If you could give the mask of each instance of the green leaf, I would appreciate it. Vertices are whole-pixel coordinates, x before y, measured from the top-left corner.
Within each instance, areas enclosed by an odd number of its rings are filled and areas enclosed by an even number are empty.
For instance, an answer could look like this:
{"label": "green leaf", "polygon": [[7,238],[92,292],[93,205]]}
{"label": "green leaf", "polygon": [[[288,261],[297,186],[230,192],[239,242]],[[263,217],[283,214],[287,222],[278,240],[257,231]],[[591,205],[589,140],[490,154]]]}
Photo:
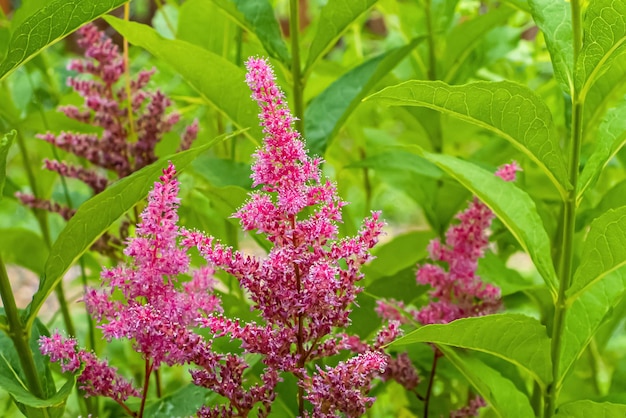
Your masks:
{"label": "green leaf", "polygon": [[0,235],[2,238],[0,241],[0,251],[7,262],[11,262],[26,268],[36,273],[41,276],[44,272],[45,261],[48,256],[48,250],[41,237],[32,231],[22,228],[5,228],[0,230]]}
{"label": "green leaf", "polygon": [[161,418],[178,417],[193,416],[204,405],[206,397],[213,393],[207,389],[193,384],[189,384],[184,386],[173,393],[160,399],[146,408],[144,416],[147,418]]}
{"label": "green leaf", "polygon": [[510,182],[506,182],[489,172],[471,163],[448,156],[426,153],[425,157],[436,164],[453,177],[474,194],[489,207],[509,230],[523,248],[530,256],[536,267],[554,296],[558,287],[558,280],[551,257],[551,244],[550,239],[539,216],[534,202],[527,193],[523,191]]}
{"label": "green leaf", "polygon": [[32,351],[39,377],[45,392],[46,399],[38,398],[28,390],[25,377],[23,375],[18,355],[11,340],[4,334],[0,333],[0,388],[5,389],[25,416],[37,418],[53,418],[62,417],[65,407],[65,403],[75,384],[75,377],[71,374],[62,388],[57,392],[48,366],[50,361],[39,352],[38,341],[41,335],[48,335],[48,331],[38,318],[34,324],[29,340],[29,346]]}
{"label": "green leaf", "polygon": [[385,89],[367,98],[377,100],[389,106],[419,106],[431,108],[471,123],[500,135],[538,164],[563,196],[570,187],[567,172],[550,111],[542,100],[526,87],[508,81],[496,82],[478,82],[457,86],[451,86],[439,81],[409,81]]}
{"label": "green leaf", "polygon": [[595,144],[595,148],[589,159],[586,163],[579,178],[577,188],[577,201],[581,199],[588,187],[594,184],[606,165],[618,152],[626,143],[626,100],[623,100],[618,107],[611,109],[602,123],[596,136]]}
{"label": "green leaf", "polygon": [[377,0],[353,0],[349,1],[341,0],[329,0],[322,9],[318,20],[319,24],[314,38],[310,45],[308,57],[306,63],[306,73],[310,72],[313,66],[317,60],[332,48],[341,35],[349,26],[353,22],[375,4]]}
{"label": "green leaf", "polygon": [[571,287],[567,291],[568,298],[572,300],[578,297],[593,284],[601,280],[612,272],[626,265],[626,205],[616,210],[609,210],[591,223],[589,231],[584,243],[581,256],[581,263],[574,275]]}
{"label": "green leaf", "polygon": [[128,0],[55,0],[26,19],[18,28],[14,29],[9,46],[9,51],[5,59],[0,65],[0,80],[2,80],[19,66],[32,58],[41,51],[77,29],[84,24],[108,12],[125,3]]}
{"label": "green leaf", "polygon": [[594,402],[590,400],[580,400],[568,403],[559,406],[555,418],[587,418],[591,417],[602,418],[623,418],[626,414],[626,405],[606,402],[600,403]]}
{"label": "green leaf", "polygon": [[7,134],[6,134],[0,138],[0,201],[2,200],[4,187],[6,178],[6,174],[7,160],[9,150],[14,140],[16,135],[16,131],[13,131]]}
{"label": "green leaf", "polygon": [[488,366],[478,359],[470,355],[443,345],[440,349],[444,354],[446,359],[452,363],[465,377],[475,389],[486,401],[497,415],[502,418],[524,418],[533,417],[534,413],[527,397],[524,393],[520,392],[511,381],[503,377],[500,372]]}
{"label": "green leaf", "polygon": [[337,133],[345,121],[358,105],[363,97],[421,41],[423,37],[415,39],[407,45],[388,51],[369,60],[346,73],[334,82],[325,90],[311,101],[305,112],[305,130],[307,144],[313,154],[323,155],[331,140]]}
{"label": "green leaf", "polygon": [[199,155],[223,139],[238,134],[237,132],[227,136],[221,136],[204,145],[166,157],[118,181],[101,193],[93,197],[79,207],[76,213],[68,222],[51,248],[45,267],[45,274],[37,291],[27,309],[29,324],[33,321],[44,302],[66,272],[91,245],[121,216],[145,198],[170,160],[179,172]]}
{"label": "green leaf", "polygon": [[535,319],[521,314],[498,314],[478,317],[460,319],[444,325],[427,325],[412,332],[396,340],[391,346],[395,347],[424,342],[447,345],[484,352],[504,359],[527,371],[544,387],[551,382],[550,342],[545,327]]}
{"label": "green leaf", "polygon": [[600,125],[606,114],[608,109],[621,101],[626,91],[626,54],[622,54],[613,59],[610,66],[606,67],[604,73],[600,75],[589,89],[585,98],[583,120],[584,124],[583,133],[585,141],[595,141],[596,137],[596,127]]}
{"label": "green leaf", "polygon": [[562,349],[560,365],[560,376],[555,376],[555,380],[562,381],[571,367],[590,341],[602,323],[623,298],[626,291],[626,269],[622,268],[609,274],[602,280],[596,282],[572,302],[568,301],[569,308],[566,310],[564,330],[562,337]]}
{"label": "green leaf", "polygon": [[357,161],[345,167],[346,169],[363,168],[370,168],[379,171],[395,170],[403,172],[412,172],[418,175],[436,179],[440,179],[444,173],[435,165],[423,157],[403,150],[392,150],[366,157],[365,159]]}
{"label": "green leaf", "polygon": [[284,63],[289,63],[291,59],[285,43],[281,35],[281,30],[275,17],[275,14],[271,4],[266,0],[212,0],[215,4],[221,8],[238,24],[243,28],[255,35],[256,35],[269,55],[278,59]]}
{"label": "green leaf", "polygon": [[476,274],[486,283],[490,283],[500,288],[502,296],[506,296],[512,294],[537,287],[537,285],[521,276],[516,270],[508,268],[503,260],[492,252],[487,252],[479,262]]}
{"label": "green leaf", "polygon": [[443,58],[443,66],[445,73],[443,81],[454,84],[461,68],[465,67],[472,56],[472,53],[475,49],[484,39],[484,35],[507,20],[515,11],[515,9],[502,5],[494,10],[467,21],[460,25],[456,25],[446,37],[446,47],[445,54]]}
{"label": "green leaf", "polygon": [[583,25],[584,36],[582,49],[576,63],[575,84],[583,101],[591,85],[608,69],[615,58],[626,51],[626,13],[626,3],[622,1],[594,1],[590,2],[585,14]]}
{"label": "green leaf", "polygon": [[543,32],[546,44],[551,56],[551,60],[555,75],[561,86],[564,91],[571,95],[573,90],[574,70],[573,33],[571,14],[571,7],[569,2],[558,0],[529,0],[532,16],[540,30]]}
{"label": "green leaf", "polygon": [[175,70],[193,87],[200,93],[205,100],[230,119],[240,128],[250,128],[247,134],[252,138],[261,138],[262,134],[257,116],[259,112],[257,106],[250,98],[250,92],[245,83],[245,74],[244,70],[225,59],[213,53],[195,45],[182,41],[164,39],[148,26],[137,23],[125,21],[111,16],[106,16],[105,20],[131,43],[145,49],[153,55],[167,63]]}
{"label": "green leaf", "polygon": [[395,236],[391,241],[378,245],[372,250],[372,254],[375,258],[361,269],[365,275],[364,284],[366,285],[380,278],[392,276],[404,269],[408,267],[414,267],[416,263],[427,255],[426,250],[428,244],[436,235],[431,231],[412,231],[407,233]]}

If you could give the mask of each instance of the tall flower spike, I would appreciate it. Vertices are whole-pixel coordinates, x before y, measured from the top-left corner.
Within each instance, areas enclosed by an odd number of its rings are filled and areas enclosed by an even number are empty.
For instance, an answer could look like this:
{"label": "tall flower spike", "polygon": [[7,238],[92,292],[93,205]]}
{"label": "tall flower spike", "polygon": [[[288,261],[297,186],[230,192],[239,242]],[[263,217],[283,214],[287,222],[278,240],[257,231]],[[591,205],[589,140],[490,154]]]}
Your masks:
{"label": "tall flower spike", "polygon": [[[92,24],[87,24],[78,30],[80,47],[85,49],[85,58],[72,60],[68,66],[69,70],[76,72],[78,76],[68,78],[68,85],[84,99],[84,107],[64,106],[59,108],[67,117],[101,129],[101,134],[87,133],[63,132],[57,135],[49,132],[37,137],[88,161],[92,167],[85,167],[55,160],[45,160],[44,168],[55,172],[64,177],[77,179],[88,185],[95,194],[102,192],[110,182],[106,170],[114,171],[117,178],[122,178],[156,161],[155,146],[181,117],[176,113],[166,113],[171,101],[160,91],[151,92],[144,90],[155,70],[141,72],[130,82],[132,116],[136,138],[131,138],[129,107],[125,86],[120,86],[120,78],[127,69],[116,44]],[[17,196],[28,207],[42,208],[59,213],[67,220],[74,212],[58,204],[46,204],[46,201],[20,192]],[[180,149],[188,149],[199,131],[196,121],[182,134]],[[123,236],[126,231],[120,231]]]}
{"label": "tall flower spike", "polygon": [[273,245],[268,255],[263,258],[248,256],[223,246],[212,238],[197,232],[187,231],[186,245],[197,247],[208,262],[237,277],[263,319],[263,324],[246,324],[219,317],[208,318],[201,323],[217,333],[227,334],[242,341],[242,347],[246,352],[263,354],[266,366],[295,374],[303,389],[312,387],[305,385],[307,374],[305,365],[314,360],[336,354],[341,348],[341,338],[332,335],[334,330],[348,326],[351,305],[360,289],[356,284],[362,277],[360,267],[370,259],[369,251],[377,242],[383,226],[376,211],[365,221],[357,237],[338,239],[338,223],[342,221],[341,208],[346,204],[339,198],[334,184],[322,178],[319,166],[322,161],[308,156],[299,134],[293,127],[294,119],[286,105],[282,91],[276,84],[272,69],[264,59],[250,58],[246,64],[248,71],[246,78],[253,96],[261,108],[260,118],[265,136],[262,147],[255,152],[252,173],[254,185],[261,186],[234,215],[245,230],[264,234]]}

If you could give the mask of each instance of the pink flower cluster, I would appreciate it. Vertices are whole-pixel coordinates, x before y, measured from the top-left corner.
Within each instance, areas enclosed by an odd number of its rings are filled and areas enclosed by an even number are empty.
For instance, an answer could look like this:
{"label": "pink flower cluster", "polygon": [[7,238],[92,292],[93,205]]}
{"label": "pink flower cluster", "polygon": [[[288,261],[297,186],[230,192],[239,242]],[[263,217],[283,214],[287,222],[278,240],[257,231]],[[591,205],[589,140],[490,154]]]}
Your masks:
{"label": "pink flower cluster", "polygon": [[[150,374],[163,364],[191,364],[198,366],[190,372],[194,383],[212,390],[228,400],[228,404],[203,407],[197,414],[202,417],[245,417],[259,404],[256,414],[261,417],[269,415],[281,372],[292,373],[299,380],[300,416],[308,416],[302,401],[307,400],[313,404],[313,417],[358,416],[373,402],[367,394],[372,379],[384,371],[387,359],[380,349],[399,334],[398,324],[391,324],[380,332],[374,345],[359,344],[361,355],[311,375],[307,365],[315,360],[334,355],[350,347],[344,334],[337,332],[348,325],[351,306],[359,290],[356,284],[362,277],[360,266],[370,259],[369,249],[375,245],[383,227],[377,212],[367,219],[357,236],[339,240],[337,223],[341,221],[341,202],[331,181],[322,181],[318,160],[310,159],[292,125],[293,119],[285,105],[282,92],[275,84],[271,68],[262,59],[252,59],[247,62],[249,84],[262,109],[262,122],[266,136],[264,146],[257,152],[253,172],[254,183],[262,186],[235,215],[246,231],[254,230],[265,235],[274,246],[266,257],[249,256],[224,246],[209,236],[177,227],[178,185],[171,163],[150,194],[134,239],[130,241],[124,253],[132,262],[102,271],[102,288],[87,290],[84,300],[90,313],[99,322],[105,339],[130,339],[146,363],[145,394]],[[212,291],[214,267],[236,276],[260,315],[259,323],[247,323],[224,316],[218,300]],[[243,375],[250,367],[242,355],[215,353],[211,338],[206,339],[192,331],[198,325],[210,329],[215,337],[227,336],[240,341],[243,353],[262,354],[265,368],[257,384],[250,384]],[[52,358],[77,370],[75,355],[62,344],[49,345],[62,337],[55,336],[52,340],[41,339],[42,350]],[[209,265],[191,271],[188,251],[197,248]],[[108,392],[94,380],[94,393],[105,393],[121,401],[122,395]]]}
{"label": "pink flower cluster", "polygon": [[[438,263],[426,263],[417,269],[416,279],[419,284],[429,285],[433,288],[429,293],[430,303],[418,311],[405,307],[402,301],[378,301],[377,312],[383,318],[396,320],[406,323],[411,318],[423,324],[442,324],[461,318],[486,315],[497,312],[501,307],[500,290],[495,286],[484,283],[476,273],[479,259],[483,257],[488,244],[488,231],[494,216],[493,212],[475,197],[467,209],[456,216],[460,223],[450,227],[446,233],[446,241],[444,245],[438,238],[430,242],[428,249],[430,259]],[[514,181],[516,172],[521,168],[514,162],[501,166],[495,174],[506,181]],[[447,271],[440,263],[448,266]]]}
{"label": "pink flower cluster", "polygon": [[65,338],[57,333],[50,337],[42,336],[40,342],[40,349],[43,354],[50,356],[51,361],[59,362],[63,372],[76,372],[84,365],[83,370],[77,380],[80,389],[84,390],[86,396],[101,396],[108,397],[121,404],[131,396],[140,398],[140,392],[129,382],[117,373],[116,369],[110,366],[104,361],[98,360],[93,353],[77,348],[77,340],[70,338]]}
{"label": "pink flower cluster", "polygon": [[[44,168],[55,172],[64,177],[77,179],[88,185],[96,194],[101,192],[110,184],[105,170],[114,171],[118,179],[124,177],[155,161],[155,146],[181,117],[176,113],[166,114],[171,102],[161,91],[147,92],[145,88],[155,70],[142,71],[130,83],[130,100],[124,86],[118,86],[120,79],[126,70],[126,65],[115,44],[91,23],[77,30],[81,37],[78,41],[79,46],[85,49],[85,59],[77,59],[70,62],[68,69],[89,77],[70,77],[67,84],[84,98],[84,107],[64,106],[59,108],[67,117],[101,129],[101,134],[64,132],[57,135],[49,132],[38,137],[91,163],[96,169],[54,160],[44,159]],[[73,211],[23,193],[17,193],[18,198],[27,206],[58,212],[67,220],[73,215]],[[198,134],[198,126],[196,122],[186,128],[181,138],[181,149],[188,148]],[[131,138],[133,130],[136,137]]]}
{"label": "pink flower cluster", "polygon": [[[370,259],[369,249],[376,244],[383,226],[376,211],[366,220],[358,236],[339,240],[337,223],[341,221],[341,208],[346,204],[338,197],[334,183],[321,179],[320,160],[308,157],[298,132],[293,129],[293,118],[284,102],[284,95],[275,82],[274,74],[265,60],[253,58],[247,62],[247,80],[254,98],[262,109],[260,116],[266,137],[262,148],[256,151],[252,177],[255,185],[263,185],[235,214],[244,230],[263,234],[274,246],[265,258],[249,256],[233,250],[198,232],[186,232],[185,246],[196,246],[208,262],[236,277],[260,313],[264,323],[244,323],[219,316],[205,319],[202,324],[218,334],[228,334],[242,342],[245,352],[262,354],[266,365],[279,371],[291,372],[297,377],[303,389],[312,389],[305,365],[317,359],[337,354],[341,348],[341,339],[333,336],[333,331],[348,326],[351,305],[360,289],[355,285],[362,277],[360,267]],[[362,380],[355,380],[345,384],[357,389]],[[320,398],[310,395],[307,399],[314,401]]]}

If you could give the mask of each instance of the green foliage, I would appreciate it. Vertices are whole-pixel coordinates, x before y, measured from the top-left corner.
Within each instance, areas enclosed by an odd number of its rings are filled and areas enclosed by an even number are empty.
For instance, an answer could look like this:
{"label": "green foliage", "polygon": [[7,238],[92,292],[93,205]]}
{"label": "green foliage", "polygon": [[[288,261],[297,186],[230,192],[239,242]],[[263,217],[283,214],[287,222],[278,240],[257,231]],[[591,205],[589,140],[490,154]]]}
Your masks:
{"label": "green foliage", "polygon": [[544,387],[552,380],[549,354],[550,344],[545,328],[534,319],[524,315],[512,314],[500,314],[485,317],[467,318],[460,319],[444,325],[428,325],[418,329],[395,341],[391,347],[396,347],[421,342],[430,342],[440,345],[447,345],[484,352],[500,357],[528,371],[538,383]]}
{"label": "green foliage", "polygon": [[[199,119],[199,144],[191,150],[167,156],[178,142],[174,132],[165,138],[159,161],[116,183],[94,197],[71,181],[38,172],[44,158],[84,163],[33,138],[39,133],[80,130],[82,124],[55,113],[58,105],[76,105],[80,99],[65,86],[67,62],[74,56],[72,41],[55,43],[81,26],[126,3],[118,0],[36,0],[0,17],[0,131],[0,174],[0,259],[13,270],[41,277],[39,289],[24,300],[18,278],[0,279],[3,302],[11,288],[25,310],[16,309],[45,394],[35,397],[22,366],[25,354],[15,349],[8,310],[0,314],[0,415],[40,417],[121,415],[121,407],[111,402],[94,411],[74,400],[75,376],[59,373],[38,351],[36,339],[48,333],[40,318],[48,317],[43,306],[53,292],[64,302],[59,286],[65,275],[71,297],[79,299],[84,285],[96,286],[100,268],[119,262],[89,250],[93,243],[122,217],[133,219],[169,159],[182,171],[180,219],[185,226],[202,229],[236,249],[261,255],[273,247],[264,236],[243,234],[232,215],[250,195],[250,158],[263,136],[241,64],[250,56],[269,56],[311,153],[325,157],[324,171],[347,203],[339,235],[354,234],[368,211],[383,209],[389,235],[371,251],[375,258],[363,268],[362,291],[351,314],[352,332],[370,341],[383,323],[374,311],[380,301],[394,299],[415,310],[430,302],[429,287],[415,284],[415,268],[426,261],[428,244],[436,237],[442,240],[471,195],[483,201],[495,214],[489,247],[475,274],[502,289],[504,313],[463,319],[442,325],[404,324],[405,335],[387,348],[395,354],[406,350],[422,379],[414,393],[378,381],[372,391],[378,400],[370,416],[423,417],[424,404],[430,402],[430,416],[446,415],[476,392],[488,402],[483,417],[616,417],[625,415],[626,350],[621,319],[626,311],[626,59],[626,2],[614,0],[426,0],[415,2],[388,0],[332,0],[316,2],[253,0],[167,0],[153,17],[149,0],[130,3],[131,21],[106,15],[103,20],[132,45],[127,54],[131,70],[157,68],[149,89],[157,87],[171,97],[183,120]],[[148,400],[144,417],[191,416],[202,405],[214,405],[222,398],[190,383],[186,370],[163,368],[164,397]],[[219,274],[217,287],[226,313],[247,320],[259,320],[233,277]],[[76,214],[67,224],[56,215],[22,209],[13,195],[18,190],[75,206]],[[291,417],[299,416],[297,379],[284,376],[271,415]],[[140,381],[143,368],[126,348],[109,352]],[[496,167],[514,160],[524,169],[514,184],[493,176]],[[302,7],[298,34],[285,34],[293,6]],[[93,331],[80,315],[76,335],[83,347]],[[75,280],[71,268],[82,259],[83,277]],[[432,344],[443,354],[433,371]],[[81,304],[68,303],[71,316],[79,318]],[[349,356],[344,353],[319,366],[333,365]],[[94,339],[94,349],[101,354],[105,344]],[[55,316],[48,326],[65,327]]]}
{"label": "green foliage", "polygon": [[126,2],[128,0],[57,0],[51,2],[24,20],[18,27],[13,30],[9,46],[8,54],[0,65],[0,80],[31,59],[43,49],[53,44],[86,23],[110,11]]}

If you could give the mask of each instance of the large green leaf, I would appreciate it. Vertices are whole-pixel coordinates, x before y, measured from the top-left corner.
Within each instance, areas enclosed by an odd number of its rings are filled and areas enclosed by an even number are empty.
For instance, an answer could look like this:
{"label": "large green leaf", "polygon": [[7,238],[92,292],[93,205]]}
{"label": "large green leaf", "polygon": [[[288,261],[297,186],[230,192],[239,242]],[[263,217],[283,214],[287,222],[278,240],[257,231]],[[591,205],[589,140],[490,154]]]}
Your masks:
{"label": "large green leaf", "polygon": [[36,418],[54,418],[63,416],[66,401],[75,384],[75,377],[71,374],[63,387],[57,392],[49,367],[49,360],[40,353],[38,343],[40,336],[49,334],[43,323],[37,319],[31,332],[29,340],[29,347],[32,353],[39,380],[42,384],[45,399],[38,398],[29,391],[21,367],[18,353],[9,337],[0,333],[0,388],[5,389],[25,416]]}
{"label": "large green leaf", "polygon": [[504,138],[538,164],[563,196],[570,187],[567,172],[550,111],[542,100],[526,87],[508,81],[496,82],[478,82],[457,86],[451,86],[440,81],[409,81],[385,89],[367,98],[378,100],[389,106],[418,106],[431,108],[453,116],[494,132]]}
{"label": "large green leaf", "polygon": [[486,401],[499,418],[526,418],[534,416],[534,413],[526,395],[519,390],[511,381],[502,376],[500,372],[488,366],[483,362],[467,353],[463,353],[446,346],[441,346],[440,348],[447,360],[451,362],[465,377],[474,388]]}
{"label": "large green leaf", "polygon": [[591,417],[600,418],[622,418],[626,416],[626,405],[606,402],[599,403],[589,400],[580,400],[560,405],[554,418],[587,418]]}
{"label": "large green leaf", "polygon": [[578,297],[590,286],[599,281],[612,272],[626,265],[626,205],[616,210],[609,210],[591,223],[589,231],[584,243],[581,258],[581,263],[574,275],[571,287],[567,291],[568,298],[572,300]]}
{"label": "large green leaf", "polygon": [[269,1],[265,0],[211,0],[222,9],[243,28],[257,36],[270,56],[274,57],[287,64],[290,60],[290,56],[285,43],[281,35],[281,31],[275,16],[273,8]]}
{"label": "large green leaf", "polygon": [[580,200],[587,189],[594,184],[606,165],[618,152],[626,143],[626,100],[623,100],[618,107],[610,110],[602,124],[600,125],[595,142],[595,148],[585,165],[578,181],[577,190],[577,199]]}
{"label": "large green leaf", "polygon": [[559,369],[561,376],[555,376],[555,380],[562,381],[571,367],[587,345],[605,319],[622,300],[626,291],[626,269],[622,268],[609,274],[602,280],[596,282],[572,302],[568,300],[568,308],[565,314],[565,324],[562,339],[562,349]]}
{"label": "large green leaf", "polygon": [[571,95],[574,87],[574,64],[573,35],[571,13],[571,7],[569,2],[558,0],[529,0],[532,15],[535,22],[544,35],[545,41],[551,56],[551,60],[555,75],[561,86],[564,91]]}
{"label": "large green leaf", "polygon": [[364,158],[366,159],[359,160],[346,166],[347,169],[358,168],[369,168],[383,172],[390,170],[395,170],[403,172],[411,172],[418,175],[436,179],[440,179],[443,175],[442,171],[432,163],[423,157],[408,151],[388,147],[387,151]]}
{"label": "large green leaf", "polygon": [[0,66],[0,81],[23,63],[29,60],[42,50],[77,29],[84,24],[110,11],[126,2],[128,0],[54,0],[45,7],[39,10],[25,20],[18,28],[14,29],[9,46],[9,51],[5,59]]}
{"label": "large green leaf", "polygon": [[180,171],[202,153],[225,138],[221,136],[204,145],[166,157],[120,180],[101,193],[93,197],[79,207],[76,213],[68,222],[51,248],[45,267],[45,275],[39,287],[27,309],[29,324],[33,321],[44,302],[66,272],[91,245],[121,216],[146,197],[170,160],[176,167]]}
{"label": "large green leaf", "polygon": [[341,0],[329,0],[322,9],[318,21],[318,27],[314,38],[309,48],[309,54],[306,63],[306,72],[310,71],[312,67],[318,59],[334,46],[335,43],[341,35],[349,26],[353,22],[361,15],[371,8],[375,4],[377,0],[353,0],[349,1]]}
{"label": "large green leaf", "polygon": [[503,5],[475,18],[467,21],[460,25],[456,25],[446,37],[446,45],[445,54],[443,58],[443,67],[445,74],[442,81],[454,84],[460,71],[472,59],[472,53],[475,49],[484,39],[484,35],[507,20],[515,11],[513,8]]}
{"label": "large green leaf", "polygon": [[584,121],[584,130],[583,132],[585,141],[595,141],[596,137],[596,129],[604,118],[608,109],[616,105],[623,97],[626,92],[626,54],[621,54],[613,59],[610,66],[606,67],[604,73],[600,75],[589,89],[585,98],[583,123]]}
{"label": "large green leaf", "polygon": [[6,134],[0,138],[0,201],[2,200],[4,187],[6,176],[7,159],[9,150],[14,140],[16,133],[17,132],[13,131],[7,134]]}
{"label": "large green leaf", "polygon": [[391,346],[402,346],[410,344],[426,342],[447,345],[479,351],[494,355],[512,363],[526,370],[544,387],[551,382],[550,342],[545,327],[535,319],[524,315],[516,314],[498,314],[479,317],[460,319],[447,324],[426,325],[396,340]]}
{"label": "large green leaf", "polygon": [[218,55],[192,44],[182,41],[164,39],[153,29],[146,25],[123,20],[110,16],[106,16],[105,20],[131,43],[145,49],[153,55],[167,63],[180,74],[193,87],[200,93],[205,100],[230,119],[240,128],[250,128],[248,133],[253,138],[262,138],[257,116],[258,112],[257,106],[250,98],[250,92],[245,83],[245,74],[244,70]]}
{"label": "large green leaf", "polygon": [[522,247],[530,256],[539,272],[549,287],[554,296],[558,287],[558,280],[551,257],[551,245],[549,237],[539,216],[534,202],[528,194],[509,182],[505,182],[493,174],[471,163],[448,156],[426,153],[425,157],[436,164],[453,177],[474,194],[490,208],[507,227]]}
{"label": "large green leaf", "polygon": [[626,6],[626,2],[614,0],[612,1],[596,1],[590,2],[584,17],[584,32],[583,47],[576,63],[575,81],[576,87],[580,93],[580,97],[583,101],[590,87],[610,66],[613,60],[626,51]]}
{"label": "large green leaf", "polygon": [[307,144],[313,154],[323,155],[330,141],[336,134],[348,117],[361,101],[364,96],[424,38],[419,37],[405,46],[388,51],[367,61],[346,73],[334,82],[308,105],[304,115],[306,139]]}
{"label": "large green leaf", "polygon": [[45,261],[48,256],[48,249],[41,236],[30,230],[23,228],[15,227],[17,228],[0,228],[0,251],[6,263],[7,262],[14,263],[30,270],[41,276],[44,272]]}
{"label": "large green leaf", "polygon": [[189,384],[182,387],[170,395],[160,398],[156,402],[151,404],[146,408],[144,416],[147,418],[163,418],[193,416],[205,403],[206,396],[216,397],[217,395],[207,389],[194,384]]}

